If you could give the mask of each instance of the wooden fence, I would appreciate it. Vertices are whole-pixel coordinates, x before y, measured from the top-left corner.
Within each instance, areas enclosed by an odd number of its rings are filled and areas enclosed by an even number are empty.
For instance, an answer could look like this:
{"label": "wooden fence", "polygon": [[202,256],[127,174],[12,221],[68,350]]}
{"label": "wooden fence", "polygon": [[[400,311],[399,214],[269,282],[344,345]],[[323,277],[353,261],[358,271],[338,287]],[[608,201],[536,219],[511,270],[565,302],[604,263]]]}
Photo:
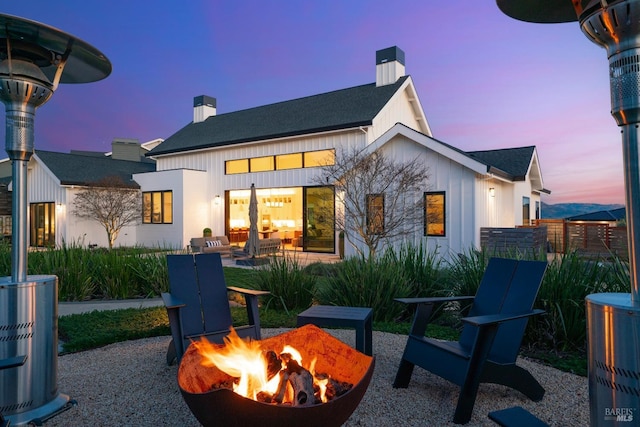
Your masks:
{"label": "wooden fence", "polygon": [[589,223],[572,221],[568,221],[560,219],[542,219],[533,221],[535,226],[546,226],[547,232],[547,238],[553,252],[560,253],[564,252],[566,249],[573,250],[585,255],[595,255],[606,256],[614,254],[624,259],[628,259],[627,233],[626,226],[612,226],[607,223]]}
{"label": "wooden fence", "polygon": [[480,231],[480,243],[483,248],[494,254],[513,254],[514,252],[521,253],[535,253],[546,252],[547,230],[543,225],[538,227],[499,228],[482,227]]}

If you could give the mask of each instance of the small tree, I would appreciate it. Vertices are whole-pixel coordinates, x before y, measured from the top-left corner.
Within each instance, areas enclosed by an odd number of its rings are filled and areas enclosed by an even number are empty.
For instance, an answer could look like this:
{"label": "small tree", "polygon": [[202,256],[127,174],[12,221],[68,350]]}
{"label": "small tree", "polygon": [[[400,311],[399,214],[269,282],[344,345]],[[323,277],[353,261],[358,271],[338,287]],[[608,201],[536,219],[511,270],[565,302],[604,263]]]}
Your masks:
{"label": "small tree", "polygon": [[379,248],[392,242],[415,234],[424,225],[424,205],[422,195],[426,188],[429,177],[429,171],[422,158],[417,157],[405,162],[395,160],[379,149],[371,152],[354,148],[349,149],[343,148],[336,153],[335,161],[322,167],[322,174],[315,180],[320,184],[334,183],[336,196],[341,205],[336,216],[336,226],[345,232],[345,238],[362,256],[366,255],[361,249],[363,245],[367,247],[369,257],[374,257]]}
{"label": "small tree", "polygon": [[113,248],[114,243],[123,227],[138,223],[141,217],[141,199],[139,191],[130,184],[125,183],[121,178],[113,176],[102,179],[91,184],[85,189],[77,193],[73,205],[73,212],[77,217],[95,221],[102,225],[107,233],[109,249]]}

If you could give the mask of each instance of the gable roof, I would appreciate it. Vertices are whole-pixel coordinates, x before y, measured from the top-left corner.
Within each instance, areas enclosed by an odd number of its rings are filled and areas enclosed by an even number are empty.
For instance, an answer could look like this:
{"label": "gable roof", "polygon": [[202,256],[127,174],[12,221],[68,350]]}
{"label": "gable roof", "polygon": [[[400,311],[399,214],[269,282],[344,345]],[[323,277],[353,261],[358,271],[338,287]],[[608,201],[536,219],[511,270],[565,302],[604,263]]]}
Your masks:
{"label": "gable roof", "polygon": [[[99,157],[90,155],[74,154],[36,150],[35,154],[38,158],[59,180],[61,185],[85,185],[99,181],[104,178],[116,176],[120,178],[126,183],[131,182],[133,173],[149,172],[156,171],[155,163],[126,161],[127,160],[117,160],[103,156]],[[135,187],[140,187],[136,183]]]}
{"label": "gable roof", "polygon": [[566,218],[567,220],[572,221],[617,221],[626,218],[626,211],[625,207],[611,210],[605,210],[578,215]]}
{"label": "gable roof", "polygon": [[409,77],[402,76],[396,83],[378,87],[373,83],[253,108],[209,117],[203,122],[189,124],[168,138],[149,152],[148,156],[166,154],[284,137],[371,125],[374,118]]}
{"label": "gable roof", "polygon": [[528,172],[535,149],[535,145],[525,147],[467,152],[467,155],[489,166],[497,169],[507,174],[509,179],[516,181],[524,181]]}
{"label": "gable roof", "polygon": [[[535,146],[520,147],[514,148],[466,152],[453,146],[409,127],[400,122],[396,124],[366,148],[373,151],[385,144],[397,135],[402,135],[480,174],[491,174],[504,180],[511,181],[525,180],[529,167],[535,155]],[[548,192],[550,191],[539,187],[538,191]]]}

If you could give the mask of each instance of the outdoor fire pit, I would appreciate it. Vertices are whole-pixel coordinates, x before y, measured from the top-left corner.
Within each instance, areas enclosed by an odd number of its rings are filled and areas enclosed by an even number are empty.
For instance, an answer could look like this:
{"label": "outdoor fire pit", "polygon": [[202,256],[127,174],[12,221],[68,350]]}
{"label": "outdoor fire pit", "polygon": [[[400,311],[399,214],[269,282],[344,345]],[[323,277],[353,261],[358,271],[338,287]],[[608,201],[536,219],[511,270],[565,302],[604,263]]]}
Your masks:
{"label": "outdoor fire pit", "polygon": [[[178,383],[184,399],[192,412],[203,426],[223,425],[228,426],[258,425],[263,426],[340,426],[348,419],[360,402],[370,382],[376,359],[359,352],[314,325],[307,325],[257,342],[262,352],[273,351],[279,355],[287,345],[298,350],[304,361],[316,360],[314,368],[315,372],[327,374],[335,381],[350,385],[349,390],[325,403],[316,403],[305,406],[295,406],[291,404],[266,403],[242,396],[228,387],[236,378],[211,365],[195,344],[190,345],[182,358],[178,372]],[[224,349],[226,345],[211,345],[219,349]]]}

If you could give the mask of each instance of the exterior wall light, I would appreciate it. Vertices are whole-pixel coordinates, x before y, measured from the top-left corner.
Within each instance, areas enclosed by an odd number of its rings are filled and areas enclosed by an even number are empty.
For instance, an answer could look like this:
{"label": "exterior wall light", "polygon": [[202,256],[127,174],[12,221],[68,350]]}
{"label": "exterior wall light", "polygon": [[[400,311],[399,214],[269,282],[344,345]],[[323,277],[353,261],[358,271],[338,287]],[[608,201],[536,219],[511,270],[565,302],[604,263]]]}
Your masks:
{"label": "exterior wall light", "polygon": [[489,189],[489,194],[491,197],[495,197],[495,189],[496,188],[492,187],[490,188]]}
{"label": "exterior wall light", "polygon": [[220,205],[221,203],[221,199],[220,195],[216,195],[214,198],[214,204],[216,205]]}

